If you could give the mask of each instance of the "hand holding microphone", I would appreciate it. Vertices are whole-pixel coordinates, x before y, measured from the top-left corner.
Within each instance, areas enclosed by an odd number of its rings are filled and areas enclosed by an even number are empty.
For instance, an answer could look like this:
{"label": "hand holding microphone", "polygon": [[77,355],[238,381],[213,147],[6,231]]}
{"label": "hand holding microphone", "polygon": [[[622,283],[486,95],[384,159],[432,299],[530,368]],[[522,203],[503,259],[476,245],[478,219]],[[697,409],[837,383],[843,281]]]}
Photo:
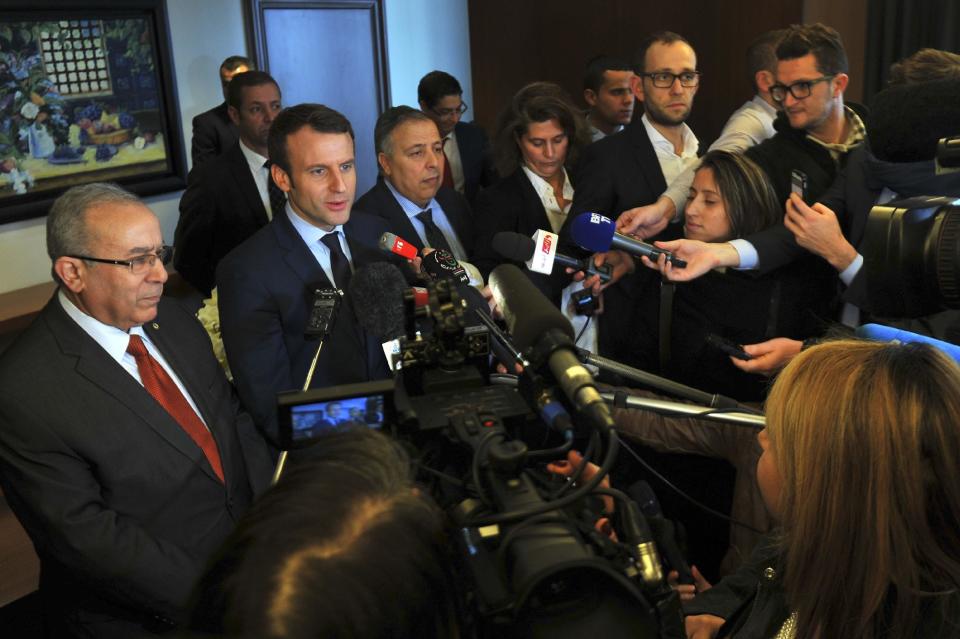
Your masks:
{"label": "hand holding microphone", "polygon": [[418,254],[417,247],[392,233],[386,232],[381,235],[379,243],[380,248],[408,259],[417,273],[425,272],[431,279],[450,278],[467,285],[470,280],[469,276],[453,255],[445,249],[437,249],[425,248]]}

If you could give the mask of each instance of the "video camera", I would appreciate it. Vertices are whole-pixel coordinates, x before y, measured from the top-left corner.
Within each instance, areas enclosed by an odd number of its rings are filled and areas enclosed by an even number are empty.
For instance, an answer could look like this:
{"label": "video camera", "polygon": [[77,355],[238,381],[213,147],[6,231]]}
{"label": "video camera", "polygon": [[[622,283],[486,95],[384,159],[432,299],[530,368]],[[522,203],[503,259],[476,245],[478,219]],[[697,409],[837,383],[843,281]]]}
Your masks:
{"label": "video camera", "polygon": [[[654,541],[637,504],[620,491],[600,487],[616,457],[618,442],[607,408],[573,353],[570,324],[514,265],[504,265],[495,270],[490,279],[518,348],[530,361],[516,383],[508,385],[490,371],[490,329],[473,325],[458,283],[444,279],[429,284],[427,306],[416,307],[413,293],[404,291],[404,334],[399,337],[400,371],[394,380],[282,394],[279,398],[281,445],[296,448],[315,444],[325,429],[358,426],[383,429],[412,449],[422,482],[449,516],[464,586],[466,636],[581,636],[585,632],[634,637],[684,637],[678,596],[667,585]],[[568,479],[546,473],[544,463],[565,458],[575,441],[586,443],[584,458],[602,459],[598,473],[586,480],[581,470]],[[595,529],[603,494],[615,498],[614,538]]]}
{"label": "video camera", "polygon": [[[864,268],[867,275],[867,307],[874,315],[893,318],[918,317],[946,309],[960,309],[960,188],[956,193],[946,196],[921,196],[893,201],[872,207],[864,232]],[[937,147],[936,164],[938,174],[960,171],[960,136],[941,139]]]}

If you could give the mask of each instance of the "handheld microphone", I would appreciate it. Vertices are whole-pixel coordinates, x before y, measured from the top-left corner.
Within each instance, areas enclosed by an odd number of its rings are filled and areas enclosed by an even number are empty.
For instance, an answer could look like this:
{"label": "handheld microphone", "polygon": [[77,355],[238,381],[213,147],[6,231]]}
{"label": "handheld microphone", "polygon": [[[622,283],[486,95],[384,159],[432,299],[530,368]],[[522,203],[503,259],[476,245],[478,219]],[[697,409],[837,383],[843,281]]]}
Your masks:
{"label": "handheld microphone", "polygon": [[470,280],[469,276],[466,271],[449,251],[442,249],[436,249],[423,256],[421,264],[424,271],[428,273],[432,279],[444,279],[448,278],[463,284],[468,284]]}
{"label": "handheld microphone", "polygon": [[417,257],[418,253],[416,246],[412,245],[396,235],[389,232],[385,232],[380,236],[379,245],[381,249],[401,256],[411,260]]}
{"label": "handheld microphone", "polygon": [[924,343],[934,346],[956,362],[960,364],[960,346],[931,337],[878,324],[871,324],[860,325],[855,331],[856,336],[877,341],[896,341],[904,343]]}
{"label": "handheld microphone", "polygon": [[596,213],[585,212],[576,217],[573,221],[571,228],[573,240],[584,249],[594,252],[604,252],[614,249],[619,249],[636,256],[645,256],[655,262],[660,256],[665,254],[674,267],[681,268],[686,267],[686,262],[665,250],[616,232],[614,222],[607,217]]}
{"label": "handheld microphone", "polygon": [[606,434],[614,425],[608,408],[595,387],[592,376],[579,362],[573,346],[574,336],[570,322],[532,283],[517,267],[511,264],[502,264],[494,269],[490,278],[491,290],[502,311],[508,327],[521,351],[528,354],[535,369],[548,368],[564,394],[575,408],[588,419],[595,428]]}
{"label": "handheld microphone", "polygon": [[692,571],[681,550],[677,540],[676,528],[673,522],[664,517],[659,501],[648,482],[641,480],[629,486],[626,492],[631,499],[639,506],[640,510],[647,520],[654,537],[656,545],[668,565],[678,572],[678,583],[685,584],[691,584],[695,583]]}
{"label": "handheld microphone", "polygon": [[579,271],[583,271],[589,275],[598,275],[602,283],[608,282],[611,278],[612,269],[610,265],[605,264],[599,268],[595,266],[592,258],[576,259],[557,252],[558,235],[539,229],[532,239],[519,233],[506,231],[495,233],[491,244],[497,252],[507,259],[525,263],[528,269],[537,273],[550,274],[553,270],[555,263]]}

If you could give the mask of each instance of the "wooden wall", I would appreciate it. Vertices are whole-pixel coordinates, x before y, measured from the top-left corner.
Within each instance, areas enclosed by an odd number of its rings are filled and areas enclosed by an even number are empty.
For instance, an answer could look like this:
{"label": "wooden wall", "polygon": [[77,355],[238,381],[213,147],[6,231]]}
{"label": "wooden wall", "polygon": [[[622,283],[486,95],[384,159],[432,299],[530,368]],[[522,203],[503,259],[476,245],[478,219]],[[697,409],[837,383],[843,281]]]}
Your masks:
{"label": "wooden wall", "polygon": [[744,0],[735,3],[716,0],[691,0],[648,2],[633,0],[595,0],[591,3],[574,0],[468,0],[474,101],[470,116],[492,133],[497,114],[516,90],[529,81],[546,80],[558,82],[582,105],[582,77],[586,61],[600,52],[632,58],[637,45],[644,36],[657,30],[672,30],[689,39],[698,55],[698,66],[704,74],[689,123],[703,144],[712,143],[732,111],[753,95],[744,67],[746,44],[762,32],[802,21],[805,0]]}

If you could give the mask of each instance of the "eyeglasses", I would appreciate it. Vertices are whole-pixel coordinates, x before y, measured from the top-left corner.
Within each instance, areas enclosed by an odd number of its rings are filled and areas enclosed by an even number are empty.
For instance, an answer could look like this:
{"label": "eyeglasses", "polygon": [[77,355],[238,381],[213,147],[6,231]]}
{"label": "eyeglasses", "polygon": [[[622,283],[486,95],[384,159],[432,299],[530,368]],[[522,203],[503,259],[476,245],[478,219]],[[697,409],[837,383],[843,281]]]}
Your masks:
{"label": "eyeglasses", "polygon": [[128,267],[133,274],[138,275],[144,274],[154,267],[158,258],[164,266],[170,263],[173,253],[173,247],[164,245],[157,251],[137,256],[128,260],[121,260],[98,258],[80,255],[68,255],[67,257],[93,262],[123,266]]}
{"label": "eyeglasses", "polygon": [[468,109],[468,105],[462,101],[458,108],[431,108],[430,110],[439,117],[442,118],[451,117],[455,115],[462,116]]}
{"label": "eyeglasses", "polygon": [[816,79],[796,82],[788,86],[781,84],[774,84],[770,89],[771,97],[778,102],[785,100],[788,91],[795,99],[799,100],[804,99],[810,96],[814,85],[823,82],[831,80],[836,77],[836,73],[831,75],[826,75]]}
{"label": "eyeglasses", "polygon": [[678,78],[682,87],[689,88],[698,86],[700,80],[701,72],[697,71],[686,71],[679,74],[675,74],[670,72],[662,72],[644,73],[638,74],[643,77],[647,77],[651,79],[654,87],[661,88],[671,88]]}

